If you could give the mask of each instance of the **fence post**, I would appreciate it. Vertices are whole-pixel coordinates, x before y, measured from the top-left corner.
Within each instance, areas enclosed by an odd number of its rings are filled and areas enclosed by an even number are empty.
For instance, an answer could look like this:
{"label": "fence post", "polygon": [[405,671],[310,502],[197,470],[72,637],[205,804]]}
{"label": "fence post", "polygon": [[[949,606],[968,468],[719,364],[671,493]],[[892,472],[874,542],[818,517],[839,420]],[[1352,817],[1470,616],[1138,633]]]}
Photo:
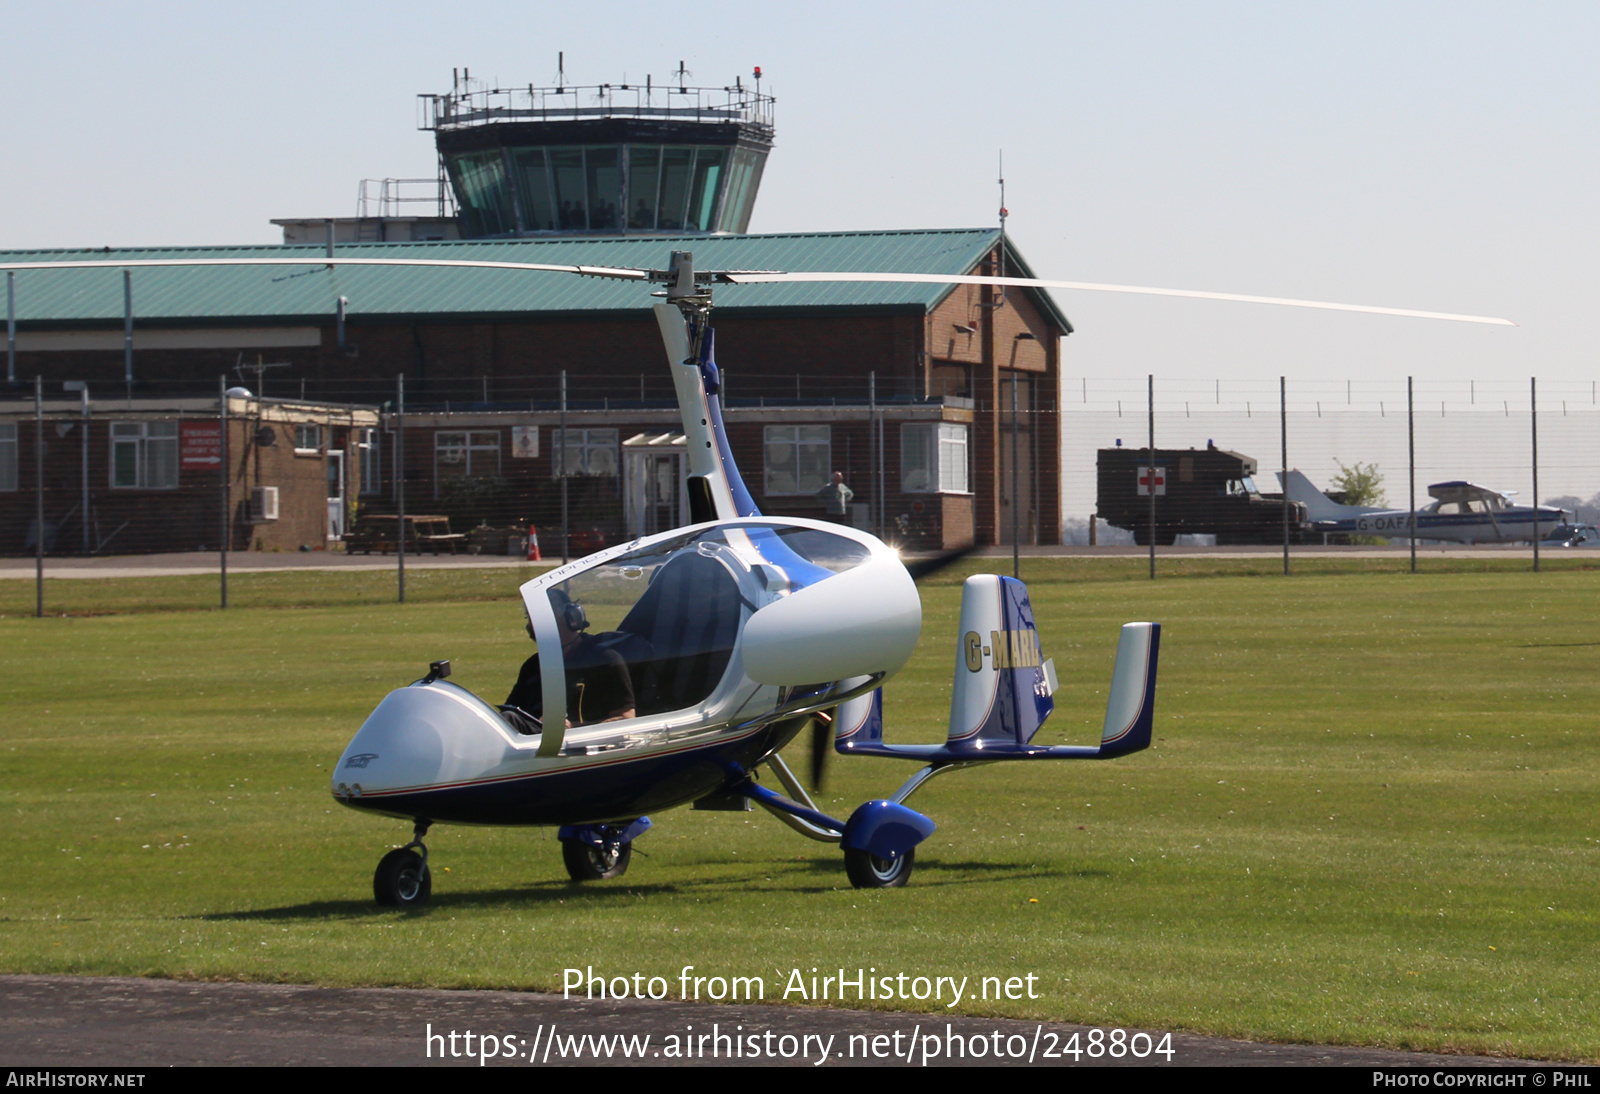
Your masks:
{"label": "fence post", "polygon": [[1013,577],[1020,581],[1019,513],[1020,505],[1019,481],[1018,418],[1018,375],[1012,371],[1011,380],[1011,482],[1010,486],[1012,517],[1011,535],[1013,546]]}
{"label": "fence post", "polygon": [[405,603],[405,490],[404,427],[404,373],[397,376],[396,473],[397,519],[396,534],[398,603]]}
{"label": "fence post", "polygon": [[14,271],[7,271],[7,384],[15,384],[16,344],[15,300]]}
{"label": "fence post", "polygon": [[221,475],[221,506],[219,568],[220,582],[220,607],[225,610],[228,605],[227,564],[228,548],[231,529],[230,517],[231,493],[228,439],[228,411],[226,374],[219,376],[219,463]]}
{"label": "fence post", "polygon": [[567,441],[567,370],[563,369],[560,374],[560,441],[562,561],[564,566],[569,560],[570,540],[569,515],[569,493],[568,482],[570,469],[566,465],[568,456]]}
{"label": "fence post", "polygon": [[1157,484],[1156,467],[1153,374],[1147,376],[1148,446],[1148,463],[1147,470],[1150,505],[1149,520],[1149,576],[1152,581],[1156,576],[1156,494]]}
{"label": "fence post", "polygon": [[125,269],[123,273],[124,289],[124,350],[125,382],[127,397],[131,402],[131,389],[133,381],[133,310],[131,276],[131,270]]}
{"label": "fence post", "polygon": [[1532,464],[1532,481],[1534,518],[1533,553],[1533,568],[1535,572],[1540,572],[1540,532],[1538,514],[1539,499],[1538,478],[1538,442],[1536,377],[1530,377],[1531,454]]}
{"label": "fence post", "polygon": [[1290,504],[1287,494],[1287,478],[1288,472],[1287,447],[1286,380],[1281,374],[1280,379],[1280,431],[1282,476],[1283,480],[1282,523],[1283,545],[1283,572],[1286,577],[1290,575],[1290,523],[1289,516]]}
{"label": "fence post", "polygon": [[1413,378],[1408,375],[1407,384],[1408,457],[1409,502],[1408,532],[1410,551],[1410,573],[1416,573],[1416,517],[1415,472],[1416,468],[1415,453],[1413,392]]}
{"label": "fence post", "polygon": [[36,374],[35,381],[36,437],[35,442],[36,492],[36,618],[42,618],[44,611],[43,565],[45,528],[44,523],[44,427],[42,405],[42,377]]}

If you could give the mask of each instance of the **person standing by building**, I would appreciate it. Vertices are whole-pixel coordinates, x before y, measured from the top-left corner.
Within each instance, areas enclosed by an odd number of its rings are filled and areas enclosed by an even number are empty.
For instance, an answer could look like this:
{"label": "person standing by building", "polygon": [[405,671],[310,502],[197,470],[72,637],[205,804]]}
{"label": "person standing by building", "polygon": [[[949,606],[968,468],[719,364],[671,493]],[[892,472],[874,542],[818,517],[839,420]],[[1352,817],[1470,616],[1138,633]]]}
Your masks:
{"label": "person standing by building", "polygon": [[843,473],[835,470],[829,483],[817,491],[815,496],[824,503],[828,519],[841,524],[849,524],[849,505],[855,494],[845,483]]}

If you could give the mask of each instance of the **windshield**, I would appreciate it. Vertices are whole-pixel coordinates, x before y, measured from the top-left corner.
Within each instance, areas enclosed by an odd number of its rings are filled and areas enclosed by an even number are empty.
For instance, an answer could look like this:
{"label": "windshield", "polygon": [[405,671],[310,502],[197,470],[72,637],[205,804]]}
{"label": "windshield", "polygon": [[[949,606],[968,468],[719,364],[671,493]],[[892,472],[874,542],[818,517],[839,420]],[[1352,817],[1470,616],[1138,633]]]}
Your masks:
{"label": "windshield", "polygon": [[859,542],[825,530],[763,523],[718,526],[667,538],[594,565],[544,590],[557,621],[567,686],[567,719],[573,726],[667,712],[697,706],[710,697],[725,675],[744,621],[765,604],[868,561],[871,550]]}

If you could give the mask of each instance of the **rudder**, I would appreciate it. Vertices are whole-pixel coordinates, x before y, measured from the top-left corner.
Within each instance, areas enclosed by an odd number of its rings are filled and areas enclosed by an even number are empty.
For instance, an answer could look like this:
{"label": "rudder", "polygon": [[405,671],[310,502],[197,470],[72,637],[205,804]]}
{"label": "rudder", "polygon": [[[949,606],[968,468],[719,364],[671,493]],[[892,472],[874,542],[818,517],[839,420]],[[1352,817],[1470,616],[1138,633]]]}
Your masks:
{"label": "rudder", "polygon": [[1027,588],[1021,581],[997,575],[981,574],[967,578],[963,591],[947,747],[981,751],[986,741],[1018,747],[1026,746],[1053,709],[1052,693],[1057,689],[1053,663],[1043,658]]}

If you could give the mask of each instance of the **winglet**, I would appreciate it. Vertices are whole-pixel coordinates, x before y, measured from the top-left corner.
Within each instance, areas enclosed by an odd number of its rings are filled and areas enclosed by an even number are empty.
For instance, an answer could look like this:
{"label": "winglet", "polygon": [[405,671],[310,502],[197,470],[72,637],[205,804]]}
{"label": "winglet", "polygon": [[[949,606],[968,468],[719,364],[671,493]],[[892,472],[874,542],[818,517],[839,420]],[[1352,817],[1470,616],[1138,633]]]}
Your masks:
{"label": "winglet", "polygon": [[1151,741],[1156,680],[1161,624],[1152,622],[1133,622],[1122,626],[1098,757],[1111,758],[1147,748]]}

